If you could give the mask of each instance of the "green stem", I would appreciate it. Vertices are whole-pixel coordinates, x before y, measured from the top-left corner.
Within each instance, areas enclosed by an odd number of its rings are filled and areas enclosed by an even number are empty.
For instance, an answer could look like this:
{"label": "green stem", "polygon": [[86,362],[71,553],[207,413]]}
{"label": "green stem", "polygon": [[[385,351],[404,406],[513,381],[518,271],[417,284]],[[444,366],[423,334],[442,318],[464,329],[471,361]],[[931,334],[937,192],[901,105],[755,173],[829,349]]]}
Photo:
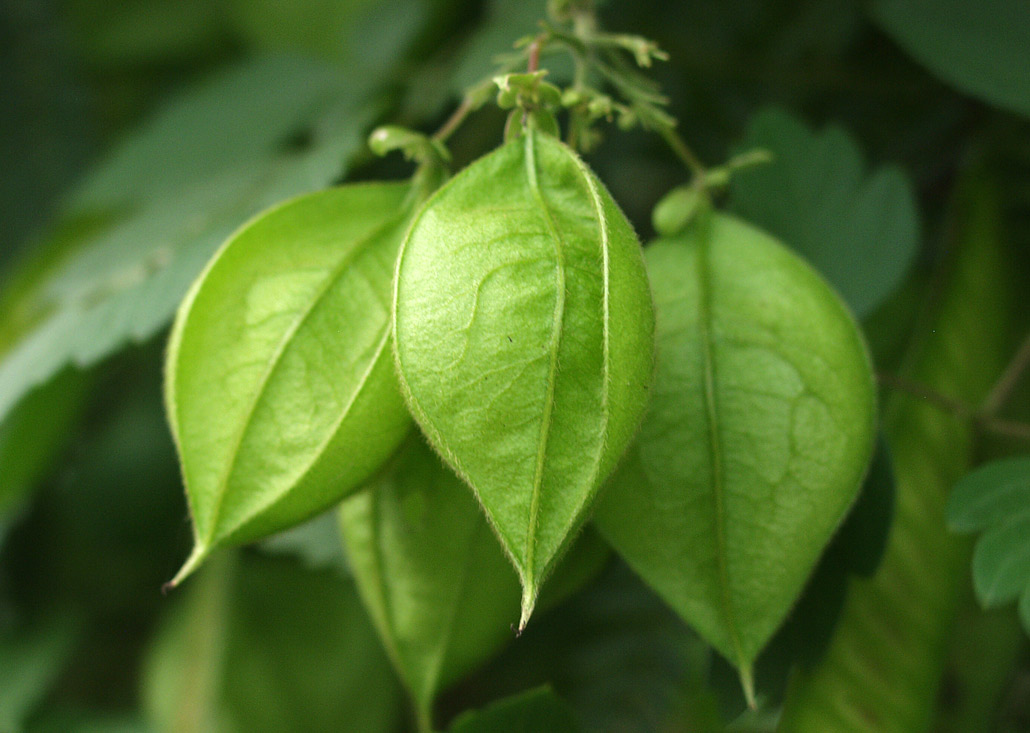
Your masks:
{"label": "green stem", "polygon": [[658,126],[658,132],[677,156],[681,160],[696,179],[703,181],[706,173],[704,165],[679,134],[672,126]]}
{"label": "green stem", "polygon": [[237,560],[232,552],[224,552],[213,558],[186,602],[188,606],[188,616],[191,622],[181,661],[183,665],[175,690],[174,716],[168,722],[170,733],[197,733],[208,730],[217,717],[217,698],[221,682],[220,678],[226,662],[225,655],[228,618],[230,612],[231,594]]}
{"label": "green stem", "polygon": [[[1030,425],[1022,422],[995,418],[992,413],[986,409],[977,409],[962,401],[933,390],[918,382],[897,375],[879,374],[877,379],[883,385],[921,399],[945,412],[950,413],[962,419],[971,421],[976,428],[1003,436],[1030,441]],[[1027,356],[1030,358],[1030,349]]]}
{"label": "green stem", "polygon": [[579,122],[577,119],[577,113],[575,110],[571,110],[566,139],[566,144],[574,150],[577,150],[578,142],[578,130]]}
{"label": "green stem", "polygon": [[[496,88],[492,75],[488,78],[483,79],[467,89],[461,102],[451,115],[432,136],[433,140],[443,143],[461,126],[471,113],[477,111],[489,100],[491,92]],[[503,70],[510,70],[506,66]]]}
{"label": "green stem", "polygon": [[432,722],[432,718],[431,703],[427,705],[420,702],[415,705],[416,726],[418,733],[434,733]]}
{"label": "green stem", "polygon": [[992,388],[982,407],[982,413],[989,415],[997,414],[1004,406],[1026,369],[1030,364],[1030,333],[1025,338],[1015,355],[1006,367],[1001,376]]}
{"label": "green stem", "polygon": [[452,114],[432,136],[433,139],[444,143],[461,125],[467,118],[475,108],[471,95],[466,95],[459,106],[455,110]]}

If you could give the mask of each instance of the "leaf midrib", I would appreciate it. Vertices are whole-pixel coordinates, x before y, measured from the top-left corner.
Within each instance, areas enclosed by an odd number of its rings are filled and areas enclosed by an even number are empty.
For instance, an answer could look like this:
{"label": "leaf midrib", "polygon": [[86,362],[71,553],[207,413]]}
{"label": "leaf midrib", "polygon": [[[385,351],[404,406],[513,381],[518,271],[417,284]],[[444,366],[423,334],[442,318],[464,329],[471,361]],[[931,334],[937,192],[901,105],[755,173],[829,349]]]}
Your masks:
{"label": "leaf midrib", "polygon": [[[314,456],[307,464],[292,484],[291,489],[307,479],[327,446],[332,442],[341,426],[346,420],[383,356],[390,341],[391,331],[389,321],[381,330],[373,355],[350,395],[346,405],[332,425],[325,437],[318,445]],[[257,516],[272,509],[291,494],[289,490],[250,510],[227,537],[232,537],[245,528]]]}
{"label": "leaf midrib", "polygon": [[714,358],[711,268],[709,236],[702,234],[697,253],[697,272],[699,288],[700,314],[699,324],[704,360],[704,401],[711,459],[712,483],[715,518],[716,559],[720,599],[731,643],[739,666],[744,668],[748,663],[744,656],[737,626],[728,577],[725,505],[724,504],[725,483],[715,390],[716,374]]}
{"label": "leaf midrib", "polygon": [[[246,416],[234,439],[230,454],[231,459],[216,485],[216,498],[210,517],[206,541],[207,546],[213,545],[216,539],[218,521],[227,491],[229,481],[239,460],[240,448],[253,420],[257,408],[264,396],[271,377],[277,370],[284,355],[297,333],[327,294],[339,281],[350,265],[367,250],[371,242],[375,241],[381,234],[397,224],[396,216],[381,226],[374,229],[358,241],[347,255],[332,269],[323,286],[315,295],[308,306],[284,334],[277,347],[247,409]],[[348,408],[353,405],[353,399],[348,403]]]}
{"label": "leaf midrib", "polygon": [[538,441],[536,462],[530,506],[530,521],[527,529],[524,584],[527,591],[535,595],[534,569],[536,532],[539,512],[539,501],[548,441],[553,418],[553,409],[558,357],[564,323],[566,278],[565,274],[564,243],[554,221],[553,217],[540,189],[536,166],[535,133],[529,132],[525,137],[526,172],[529,186],[540,208],[549,231],[555,252],[556,262],[555,272],[556,296],[550,345],[547,389],[540,435]]}

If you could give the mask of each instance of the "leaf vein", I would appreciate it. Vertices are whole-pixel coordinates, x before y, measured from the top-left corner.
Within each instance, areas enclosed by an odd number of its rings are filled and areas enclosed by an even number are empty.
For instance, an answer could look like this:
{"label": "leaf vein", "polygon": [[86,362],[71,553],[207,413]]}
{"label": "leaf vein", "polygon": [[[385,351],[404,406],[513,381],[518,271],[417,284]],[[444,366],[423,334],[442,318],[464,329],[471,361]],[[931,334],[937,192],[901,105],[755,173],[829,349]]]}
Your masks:
{"label": "leaf vein", "polygon": [[[553,419],[552,414],[555,395],[555,386],[558,364],[558,355],[564,323],[566,279],[565,275],[564,244],[553,217],[541,190],[537,174],[535,134],[526,134],[525,141],[526,169],[529,185],[545,219],[555,251],[555,282],[556,292],[552,331],[549,347],[549,361],[546,397],[537,453],[530,507],[530,519],[527,532],[525,564],[527,577],[525,579],[527,586],[536,586],[533,577],[533,565],[535,553],[535,540],[538,521],[540,493],[550,429]],[[535,587],[526,590],[535,594]]]}
{"label": "leaf vein", "polygon": [[701,316],[699,320],[704,362],[704,402],[709,435],[709,448],[712,460],[712,482],[715,517],[716,549],[716,559],[720,590],[720,601],[723,607],[731,642],[737,657],[737,664],[742,668],[745,664],[743,650],[735,620],[735,615],[728,578],[726,524],[726,510],[724,505],[725,479],[722,463],[722,450],[720,441],[715,388],[716,379],[712,327],[713,315],[712,311],[709,251],[709,241],[706,236],[700,241],[697,262]]}
{"label": "leaf vein", "polygon": [[[325,283],[312,299],[310,303],[283,334],[248,406],[246,416],[233,440],[231,456],[226,468],[215,487],[217,492],[210,516],[207,537],[207,545],[214,544],[218,521],[223,505],[229,480],[237,464],[242,444],[267,387],[294,337],[333,286],[337,284],[347,269],[366,249],[376,237],[396,224],[396,219],[391,219],[385,224],[375,229],[358,242],[353,248],[330,272]],[[353,399],[348,408],[353,404]]]}

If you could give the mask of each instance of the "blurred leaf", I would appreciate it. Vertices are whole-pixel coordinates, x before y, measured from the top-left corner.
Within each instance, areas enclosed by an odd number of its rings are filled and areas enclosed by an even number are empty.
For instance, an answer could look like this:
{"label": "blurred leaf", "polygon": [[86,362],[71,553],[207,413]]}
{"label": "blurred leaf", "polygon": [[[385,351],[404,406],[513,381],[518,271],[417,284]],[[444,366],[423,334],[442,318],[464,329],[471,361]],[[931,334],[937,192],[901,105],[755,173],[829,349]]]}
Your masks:
{"label": "blurred leaf", "polygon": [[381,83],[399,69],[403,71],[412,45],[429,21],[429,7],[432,3],[427,0],[378,0],[366,4],[356,17],[351,35],[348,65],[354,78],[375,80]]}
{"label": "blurred leaf", "polygon": [[1022,623],[1024,629],[1028,629],[1028,633],[1030,633],[1030,593],[1024,592],[1022,597],[1020,599],[1020,623]]}
{"label": "blurred leaf", "polygon": [[62,700],[93,709],[124,709],[135,699],[135,664],[144,636],[149,632],[162,599],[158,590],[174,569],[186,530],[181,485],[174,451],[161,406],[158,380],[160,344],[151,349],[127,351],[91,380],[90,408],[67,452],[33,500],[32,511],[9,534],[1,560],[0,577],[13,602],[29,615],[53,608],[73,608],[83,624],[82,641],[61,678]]}
{"label": "blurred leaf", "polygon": [[295,556],[309,570],[333,569],[348,575],[350,571],[341,540],[336,509],[334,508],[302,524],[272,536],[256,545],[258,549],[268,554]]}
{"label": "blurred leaf", "polygon": [[67,441],[81,414],[90,380],[87,374],[68,368],[50,383],[30,394],[22,400],[0,425],[0,546],[2,546],[6,531],[30,490],[53,467],[54,459]]}
{"label": "blurred leaf", "polygon": [[25,243],[25,239],[50,218],[57,200],[66,190],[73,176],[78,173],[97,144],[96,133],[88,114],[94,101],[86,83],[77,72],[78,65],[69,35],[62,26],[62,3],[57,0],[5,0],[0,9],[0,98],[6,102],[0,106],[0,166],[0,222],[0,267],[7,264],[10,256]]}
{"label": "blurred leaf", "polygon": [[[148,339],[168,322],[189,286],[217,246],[247,217],[292,195],[325,187],[344,172],[349,158],[362,144],[371,106],[349,98],[319,110],[307,109],[313,129],[310,142],[299,149],[265,150],[289,131],[297,118],[281,112],[284,94],[288,106],[298,102],[287,91],[270,98],[264,85],[287,81],[302,85],[307,77],[281,78],[270,72],[276,62],[258,61],[252,75],[239,72],[249,82],[236,87],[239,118],[231,105],[219,107],[213,87],[201,85],[199,111],[190,112],[189,95],[166,110],[142,135],[140,144],[126,143],[81,191],[78,205],[130,207],[130,213],[109,223],[113,216],[78,216],[70,222],[85,221],[27,263],[34,276],[0,307],[0,347],[0,420],[22,395],[69,363],[87,367],[129,342]],[[255,128],[278,120],[278,135],[235,131],[233,120],[248,119]],[[189,159],[211,177],[198,181],[184,160]],[[211,125],[211,138],[204,135],[198,124]],[[248,144],[228,142],[237,134]]]}
{"label": "blurred leaf", "polygon": [[510,627],[519,618],[519,582],[469,488],[454,475],[429,448],[420,434],[414,433],[400,451],[392,464],[364,491],[345,500],[340,506],[340,519],[348,558],[359,590],[384,643],[414,699],[420,719],[427,724],[431,721],[433,702],[438,691],[475,669],[515,636]]}
{"label": "blurred leaf", "polygon": [[586,730],[650,733],[665,730],[687,730],[698,733],[723,730],[705,682],[711,652],[622,562],[614,562],[587,588],[528,627],[522,637],[481,673],[444,696],[441,708],[462,710],[524,689],[530,685],[549,685],[572,706]]}
{"label": "blurred leaf", "polygon": [[988,529],[977,543],[973,559],[973,572],[974,586],[978,597],[985,607],[992,608],[1020,597],[1019,605],[1022,612],[1030,601],[1024,599],[1030,592],[1030,515],[1025,514],[1007,521],[1004,526]]}
{"label": "blurred leaf", "polygon": [[26,628],[7,629],[0,637],[0,733],[16,733],[23,730],[27,719],[42,701],[70,656],[76,636],[74,626],[66,619],[53,618],[37,622]]}
{"label": "blurred leaf", "polygon": [[[934,707],[940,698],[946,646],[951,637],[967,560],[966,543],[948,532],[944,522],[948,490],[968,469],[975,452],[975,435],[970,422],[921,398],[895,391],[888,402],[883,421],[897,478],[895,512],[884,558],[872,577],[852,579],[843,611],[825,655],[810,669],[801,669],[792,679],[780,725],[782,733],[854,729],[857,720],[865,730],[929,730]],[[983,400],[1004,364],[1012,318],[1011,277],[1014,270],[999,230],[998,200],[992,186],[974,171],[957,188],[948,243],[950,258],[941,272],[932,308],[925,311],[906,361],[905,375],[928,388],[974,405]]]}
{"label": "blurred leaf", "polygon": [[157,733],[135,714],[114,715],[75,709],[49,707],[46,711],[34,717],[27,729],[27,733]]}
{"label": "blurred leaf", "polygon": [[217,45],[222,36],[218,3],[213,0],[73,0],[65,3],[75,39],[82,48],[86,59],[93,65],[111,68],[184,60],[197,56]]}
{"label": "blurred leaf", "polygon": [[592,524],[588,524],[580,533],[566,553],[558,562],[554,570],[543,586],[538,603],[538,610],[542,612],[560,605],[585,588],[602,572],[612,558],[613,553]]}
{"label": "blurred leaf", "polygon": [[1026,631],[1030,635],[1030,457],[1024,456],[990,463],[961,478],[954,487],[947,509],[949,526],[958,532],[982,532],[976,543],[972,563],[974,591],[984,608],[993,608],[1019,598],[1020,616]]}
{"label": "blurred leaf", "polygon": [[962,477],[954,487],[948,506],[948,522],[951,529],[961,532],[981,531],[1005,522],[1030,511],[1030,457],[1023,456],[990,463]]}
{"label": "blurred leaf", "polygon": [[815,134],[793,115],[778,109],[764,109],[752,119],[740,150],[765,149],[772,153],[774,162],[740,172],[732,179],[730,209],[756,225],[766,229],[802,254],[834,285],[858,316],[865,316],[900,285],[918,248],[918,221],[913,191],[905,174],[897,167],[882,167],[868,173],[855,140],[843,129],[833,126]]}
{"label": "blurred leaf", "polygon": [[963,598],[948,644],[948,663],[945,675],[948,694],[939,698],[932,728],[933,733],[964,733],[985,729],[1014,733],[1015,729],[997,725],[1003,701],[1011,692],[1014,673],[1025,658],[1026,646],[1025,633],[1015,608],[1009,607],[985,612],[975,597],[971,583],[962,592]]}
{"label": "blurred leaf", "polygon": [[286,4],[279,0],[231,0],[228,12],[233,28],[248,45],[266,51],[283,51],[306,52],[326,59],[339,60],[346,59],[355,17],[365,8],[374,4],[373,0],[292,0]]}
{"label": "blurred leaf", "polygon": [[872,16],[886,32],[918,61],[940,77],[965,92],[997,106],[1030,116],[1030,76],[1027,72],[1027,50],[1030,46],[1030,11],[1025,0],[980,0],[976,3],[965,0],[875,0],[871,6]]}
{"label": "blurred leaf", "polygon": [[465,712],[449,728],[450,733],[537,733],[544,731],[548,733],[567,733],[581,730],[570,707],[549,688],[542,687],[495,702],[482,710]]}
{"label": "blurred leaf", "polygon": [[253,162],[268,162],[291,142],[292,137],[310,130],[315,122],[341,101],[348,101],[353,109],[355,96],[338,68],[305,58],[289,56],[266,56],[230,65],[170,98],[136,130],[127,135],[82,181],[71,201],[75,210],[103,210],[130,205],[165,196],[178,196],[183,188]]}
{"label": "blurred leaf", "polygon": [[155,637],[154,646],[145,663],[143,683],[143,698],[147,716],[157,728],[169,731],[196,731],[226,727],[219,705],[229,624],[233,558],[222,556],[213,561],[186,592],[188,596],[180,601],[180,605],[167,614]]}
{"label": "blurred leaf", "polygon": [[425,0],[293,0],[289,4],[276,0],[234,0],[228,13],[234,30],[247,44],[267,52],[298,52],[333,62],[350,88],[368,89],[373,85],[385,86],[393,70],[402,65],[413,42],[427,24],[430,3]]}
{"label": "blurred leaf", "polygon": [[908,348],[913,329],[925,300],[930,274],[923,268],[914,268],[912,272],[894,292],[878,306],[863,318],[862,324],[874,363],[881,372],[896,373],[901,366]]}
{"label": "blurred leaf", "polygon": [[158,730],[197,731],[274,731],[351,730],[371,733],[394,730],[400,709],[399,689],[351,584],[334,573],[306,571],[292,561],[255,556],[221,556],[211,561],[161,627],[145,666],[143,695],[148,718]]}
{"label": "blurred leaf", "polygon": [[0,322],[0,357],[12,348],[49,314],[50,305],[39,296],[48,286],[47,282],[69,257],[108,229],[115,220],[114,214],[97,212],[91,215],[68,216],[57,222],[48,236],[32,243],[34,247],[25,252],[10,270],[3,272],[3,278],[0,282],[0,312],[5,316]]}
{"label": "blurred leaf", "polygon": [[[489,78],[496,68],[497,58],[516,53],[514,46],[516,41],[537,31],[539,21],[547,18],[546,0],[491,0],[488,4],[484,19],[477,30],[466,40],[458,55],[458,61],[452,76],[452,92],[459,97],[470,87],[483,80]],[[549,79],[553,82],[553,71]]]}
{"label": "blurred leaf", "polygon": [[757,709],[746,709],[741,714],[726,725],[724,733],[776,733],[779,717],[779,709],[761,706]]}
{"label": "blurred leaf", "polygon": [[827,558],[831,564],[862,577],[872,577],[879,566],[885,552],[894,512],[895,494],[895,476],[889,447],[882,433],[878,439],[875,452],[864,481],[861,493],[827,550]]}

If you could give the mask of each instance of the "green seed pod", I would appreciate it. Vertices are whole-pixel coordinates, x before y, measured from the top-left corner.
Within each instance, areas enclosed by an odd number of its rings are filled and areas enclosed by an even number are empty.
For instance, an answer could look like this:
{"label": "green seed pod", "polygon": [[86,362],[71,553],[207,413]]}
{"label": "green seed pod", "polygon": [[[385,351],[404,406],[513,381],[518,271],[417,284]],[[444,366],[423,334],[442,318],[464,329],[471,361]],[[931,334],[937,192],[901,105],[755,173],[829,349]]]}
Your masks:
{"label": "green seed pod", "polygon": [[541,584],[588,515],[594,496],[635,433],[648,398],[653,366],[653,311],[639,245],[629,223],[595,176],[569,148],[551,136],[530,128],[523,136],[467,167],[431,198],[413,223],[398,263],[395,296],[396,359],[405,398],[430,442],[474,491],[523,582],[522,627],[532,612]]}

